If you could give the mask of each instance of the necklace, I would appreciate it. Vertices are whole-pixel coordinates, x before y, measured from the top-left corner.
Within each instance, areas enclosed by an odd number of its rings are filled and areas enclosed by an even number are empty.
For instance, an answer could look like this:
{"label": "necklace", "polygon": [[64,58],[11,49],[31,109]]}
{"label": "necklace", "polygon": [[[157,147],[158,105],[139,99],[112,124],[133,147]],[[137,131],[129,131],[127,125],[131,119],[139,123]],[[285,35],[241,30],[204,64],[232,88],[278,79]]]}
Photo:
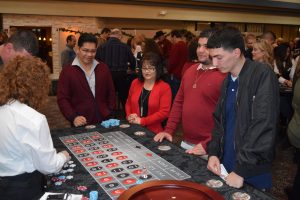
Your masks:
{"label": "necklace", "polygon": [[145,95],[143,99],[143,93],[144,89],[143,87],[140,99],[140,114],[142,118],[143,116],[143,106],[144,102],[147,98],[151,91],[152,90],[149,91],[145,89],[147,91],[148,91],[146,95]]}
{"label": "necklace", "polygon": [[[209,67],[204,69],[203,66],[203,65],[201,62],[197,68],[197,72],[196,77],[192,86],[193,89],[197,88],[197,83],[199,79],[203,76],[205,72],[211,69],[215,69],[217,67]],[[204,72],[199,75],[199,72],[201,68]]]}

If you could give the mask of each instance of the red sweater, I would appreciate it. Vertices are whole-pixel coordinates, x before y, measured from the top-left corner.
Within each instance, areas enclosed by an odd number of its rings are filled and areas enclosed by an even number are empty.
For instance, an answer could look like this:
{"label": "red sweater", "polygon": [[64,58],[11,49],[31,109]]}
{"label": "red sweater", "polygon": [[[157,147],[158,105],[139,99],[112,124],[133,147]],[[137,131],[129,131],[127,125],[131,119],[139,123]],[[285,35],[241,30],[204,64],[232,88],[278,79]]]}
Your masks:
{"label": "red sweater", "polygon": [[188,51],[186,43],[183,41],[179,41],[173,45],[171,49],[169,58],[167,68],[169,74],[173,74],[176,78],[181,79],[181,72],[183,67],[185,63],[188,59]]}
{"label": "red sweater", "polygon": [[220,94],[221,85],[226,75],[227,74],[223,74],[216,69],[212,69],[205,72],[201,69],[199,69],[197,87],[193,89],[193,84],[195,83],[197,72],[197,68],[200,64],[195,64],[186,70],[182,79],[180,87],[178,92],[173,103],[172,110],[171,110],[165,131],[172,134],[174,133],[182,118],[183,132],[183,140],[193,144],[201,143],[206,150],[207,143],[211,140],[211,132],[213,128],[214,124],[212,114],[219,98]]}
{"label": "red sweater", "polygon": [[87,119],[87,123],[90,124],[98,123],[107,118],[115,109],[116,98],[115,97],[115,92],[111,74],[108,68],[104,63],[100,62],[95,69],[95,97],[94,97],[86,79],[85,73],[83,71],[79,66],[73,65],[68,65],[64,67],[60,75],[58,84],[57,101],[60,109],[65,118],[73,124],[75,117],[79,116],[83,116]]}
{"label": "red sweater", "polygon": [[[168,84],[161,80],[158,80],[155,84],[150,94],[148,104],[148,116],[141,118],[141,125],[146,127],[153,132],[156,133],[163,131],[163,128],[161,124],[168,117],[171,106],[171,90]],[[130,114],[136,113],[140,117],[139,101],[140,97],[143,87],[143,83],[136,78],[132,83],[129,92],[128,97],[125,108],[126,108],[126,114],[127,118]]]}

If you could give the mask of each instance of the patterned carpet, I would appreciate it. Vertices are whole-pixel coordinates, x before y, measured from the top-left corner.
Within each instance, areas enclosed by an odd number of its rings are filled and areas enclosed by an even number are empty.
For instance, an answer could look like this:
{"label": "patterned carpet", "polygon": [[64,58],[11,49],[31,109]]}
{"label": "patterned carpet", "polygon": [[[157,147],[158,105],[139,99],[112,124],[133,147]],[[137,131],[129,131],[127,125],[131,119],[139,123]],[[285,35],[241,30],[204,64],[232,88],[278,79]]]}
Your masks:
{"label": "patterned carpet", "polygon": [[[273,175],[273,187],[271,191],[272,195],[274,195],[277,199],[282,200],[286,200],[287,196],[284,193],[283,189],[286,187],[291,185],[296,172],[296,166],[293,162],[293,148],[287,146],[283,139],[281,138],[278,143],[277,146],[276,158],[273,164],[273,169],[272,167]],[[56,102],[56,96],[50,96],[48,104],[45,108],[40,111],[46,115],[51,130],[56,129],[60,129],[65,128],[70,126],[69,122],[65,120],[65,119],[60,112]],[[181,135],[181,131],[179,130],[176,135],[177,135],[177,140],[180,140]]]}

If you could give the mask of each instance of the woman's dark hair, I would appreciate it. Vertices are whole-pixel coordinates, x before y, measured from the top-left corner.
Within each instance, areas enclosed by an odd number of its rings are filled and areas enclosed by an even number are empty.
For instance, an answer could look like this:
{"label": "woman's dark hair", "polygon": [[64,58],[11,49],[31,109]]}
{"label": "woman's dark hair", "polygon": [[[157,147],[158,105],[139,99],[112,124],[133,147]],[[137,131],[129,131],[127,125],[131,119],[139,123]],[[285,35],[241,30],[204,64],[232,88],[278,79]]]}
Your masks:
{"label": "woman's dark hair", "polygon": [[197,53],[198,42],[198,38],[199,37],[195,38],[192,40],[190,42],[188,46],[188,61],[193,62],[196,60],[198,60]]}
{"label": "woman's dark hair", "polygon": [[[283,43],[274,48],[274,57],[276,64],[277,67],[281,75],[282,74],[283,74],[285,70],[291,67],[292,67],[292,63],[290,57],[286,57],[288,49],[290,48],[288,44],[284,43]],[[283,63],[283,62],[285,62],[285,67]]]}
{"label": "woman's dark hair", "polygon": [[[161,57],[155,53],[151,52],[149,52],[143,55],[143,59],[142,63],[145,63],[143,62],[147,61],[152,65],[155,67],[156,73],[156,81],[160,80],[162,78],[163,74],[163,69]],[[139,70],[138,75],[138,79],[143,82],[144,80],[144,78],[142,74],[142,70]]]}

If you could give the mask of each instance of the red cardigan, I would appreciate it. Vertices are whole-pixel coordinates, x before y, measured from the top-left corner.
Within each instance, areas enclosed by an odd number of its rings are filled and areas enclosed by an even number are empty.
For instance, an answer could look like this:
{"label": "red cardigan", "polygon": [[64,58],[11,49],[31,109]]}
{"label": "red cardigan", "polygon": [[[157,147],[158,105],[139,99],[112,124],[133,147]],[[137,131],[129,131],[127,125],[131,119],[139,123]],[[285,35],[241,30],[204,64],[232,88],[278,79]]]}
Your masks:
{"label": "red cardigan", "polygon": [[86,79],[85,73],[83,71],[79,66],[73,65],[68,65],[64,67],[60,75],[58,84],[57,101],[60,109],[65,118],[73,124],[75,117],[80,116],[84,116],[87,120],[87,124],[93,124],[98,123],[105,119],[109,117],[115,109],[116,100],[114,87],[112,79],[111,74],[107,66],[103,63],[99,62],[95,69],[95,97],[94,97]]}
{"label": "red cardigan", "polygon": [[[163,81],[159,79],[155,84],[150,94],[148,104],[148,117],[141,117],[141,125],[146,127],[150,130],[157,134],[163,130],[161,123],[168,117],[171,106],[171,90],[169,85]],[[126,108],[126,118],[131,114],[135,113],[140,117],[139,100],[143,87],[143,83],[136,78],[132,83],[129,92],[128,97],[125,108]]]}

